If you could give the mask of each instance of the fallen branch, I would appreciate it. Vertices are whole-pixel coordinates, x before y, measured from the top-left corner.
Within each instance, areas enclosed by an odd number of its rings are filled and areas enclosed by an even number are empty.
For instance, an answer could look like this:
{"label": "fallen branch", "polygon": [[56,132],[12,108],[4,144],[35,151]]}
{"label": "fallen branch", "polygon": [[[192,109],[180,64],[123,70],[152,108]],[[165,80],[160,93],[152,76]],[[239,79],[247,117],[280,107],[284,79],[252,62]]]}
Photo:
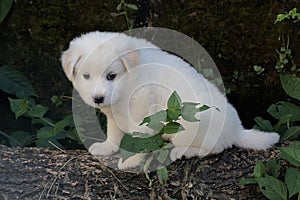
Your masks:
{"label": "fallen branch", "polygon": [[237,185],[238,181],[242,178],[251,176],[253,168],[258,160],[268,160],[275,157],[278,153],[277,150],[270,150],[266,152],[239,149],[237,148],[230,149],[218,155],[212,155],[203,159],[195,158],[187,160],[180,160],[168,166],[170,177],[166,185],[161,185],[158,180],[155,173],[150,174],[150,178],[154,180],[151,188],[148,181],[143,174],[124,172],[110,168],[105,165],[96,158],[90,155],[85,150],[75,150],[63,151],[35,148],[11,148],[0,145],[0,199],[93,199],[156,199],[160,198],[165,199],[171,198],[184,199],[264,199],[260,193],[257,186],[245,186],[241,187]]}

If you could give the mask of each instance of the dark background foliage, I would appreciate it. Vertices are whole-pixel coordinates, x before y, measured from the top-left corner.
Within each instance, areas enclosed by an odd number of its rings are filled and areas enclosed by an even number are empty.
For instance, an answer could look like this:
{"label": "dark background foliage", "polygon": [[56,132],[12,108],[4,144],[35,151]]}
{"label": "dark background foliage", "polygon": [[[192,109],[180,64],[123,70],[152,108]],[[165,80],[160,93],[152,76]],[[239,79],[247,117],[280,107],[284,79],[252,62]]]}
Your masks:
{"label": "dark background foliage", "polygon": [[[229,0],[223,1],[207,0],[199,1],[193,0],[161,1],[155,0],[147,1],[138,0],[129,2],[135,4],[139,7],[139,11],[129,11],[130,18],[134,19],[135,27],[149,26],[169,28],[183,33],[195,39],[208,51],[216,63],[223,77],[226,87],[230,88],[231,92],[228,96],[230,101],[237,109],[246,127],[250,127],[254,124],[253,118],[258,115],[267,117],[266,108],[271,104],[286,97],[280,86],[279,75],[274,68],[278,56],[276,52],[283,44],[282,38],[289,36],[290,45],[297,67],[300,63],[300,36],[300,25],[290,22],[274,24],[277,14],[282,13],[300,5],[299,1],[294,0],[286,1],[261,1]],[[47,1],[39,0],[15,1],[9,14],[0,26],[0,65],[14,65],[26,74],[32,82],[39,96],[38,101],[51,107],[50,98],[54,95],[71,95],[72,88],[62,71],[59,60],[61,52],[66,49],[69,41],[74,37],[86,32],[95,30],[106,31],[127,31],[127,25],[123,16],[112,17],[111,13],[116,11],[119,0],[107,1],[102,0],[98,1],[82,0],[74,1],[60,0],[51,0]],[[12,121],[14,116],[9,112],[7,94],[0,92],[0,109],[3,114],[0,118],[0,125],[6,129],[19,126]],[[66,112],[71,112],[68,103],[63,110],[50,109],[50,115],[56,116]],[[265,72],[257,76],[253,69],[253,65],[259,65],[265,68]],[[238,71],[238,76],[233,75]]]}

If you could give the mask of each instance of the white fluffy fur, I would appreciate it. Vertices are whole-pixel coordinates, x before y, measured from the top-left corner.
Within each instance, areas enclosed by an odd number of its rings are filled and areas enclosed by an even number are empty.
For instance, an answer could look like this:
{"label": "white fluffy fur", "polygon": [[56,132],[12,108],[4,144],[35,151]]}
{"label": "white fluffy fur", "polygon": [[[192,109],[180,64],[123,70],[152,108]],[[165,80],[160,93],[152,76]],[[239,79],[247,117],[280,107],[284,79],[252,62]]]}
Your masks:
{"label": "white fluffy fur", "polygon": [[[65,73],[84,101],[91,106],[98,108],[106,115],[108,122],[107,140],[102,143],[95,143],[89,148],[89,152],[94,155],[109,155],[118,151],[120,142],[125,133],[140,131],[152,134],[154,132],[145,126],[138,126],[143,118],[166,107],[167,99],[173,91],[177,91],[183,102],[196,102],[216,107],[221,111],[212,108],[196,115],[201,121],[198,123],[181,120],[185,130],[173,135],[167,135],[163,138],[169,140],[175,145],[170,154],[172,160],[180,159],[182,156],[189,157],[197,156],[202,157],[214,153],[219,153],[233,145],[241,147],[262,150],[269,148],[279,140],[279,135],[275,133],[268,133],[256,130],[245,130],[243,127],[236,111],[223,94],[192,67],[180,58],[163,51],[156,46],[144,40],[127,36],[123,34],[115,33],[92,32],[73,39],[70,43],[69,49],[63,52],[61,59]],[[124,162],[119,161],[119,168],[129,168],[138,165],[144,155],[138,155]],[[116,78],[110,82],[106,78],[108,72],[113,72],[117,74]],[[104,102],[100,104],[94,103],[94,96],[104,96]],[[91,76],[87,81],[82,75],[87,73]]]}

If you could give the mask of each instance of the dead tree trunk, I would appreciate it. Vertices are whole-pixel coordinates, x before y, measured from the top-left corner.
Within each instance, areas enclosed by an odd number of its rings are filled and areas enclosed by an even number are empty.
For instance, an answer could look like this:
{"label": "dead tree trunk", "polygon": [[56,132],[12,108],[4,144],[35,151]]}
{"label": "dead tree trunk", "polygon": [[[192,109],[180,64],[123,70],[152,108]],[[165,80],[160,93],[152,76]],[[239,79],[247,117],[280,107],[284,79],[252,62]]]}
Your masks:
{"label": "dead tree trunk", "polygon": [[97,159],[82,150],[63,151],[34,148],[9,148],[4,146],[0,146],[0,199],[31,199],[112,199],[168,199],[172,198],[183,199],[264,199],[255,185],[251,186],[241,187],[236,184],[241,178],[251,176],[255,163],[259,160],[267,160],[273,157],[278,153],[275,149],[265,152],[260,152],[249,150],[244,150],[236,148],[230,149],[218,155],[212,155],[203,159],[195,158],[187,160],[180,160],[168,166],[169,174],[169,180],[165,185],[161,185],[158,180],[155,173],[150,174],[150,178],[154,179],[151,188],[144,174],[137,174],[125,172],[108,168]]}

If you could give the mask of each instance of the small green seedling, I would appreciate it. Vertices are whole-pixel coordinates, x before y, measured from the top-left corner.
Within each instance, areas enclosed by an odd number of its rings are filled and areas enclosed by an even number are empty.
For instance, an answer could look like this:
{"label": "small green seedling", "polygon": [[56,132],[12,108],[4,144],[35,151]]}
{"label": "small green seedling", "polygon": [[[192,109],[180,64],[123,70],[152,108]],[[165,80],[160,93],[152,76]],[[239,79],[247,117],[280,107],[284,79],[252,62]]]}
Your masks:
{"label": "small green seedling", "polygon": [[286,19],[289,20],[291,19],[295,21],[293,22],[297,22],[300,21],[300,13],[297,12],[297,8],[294,8],[288,12],[280,14],[277,15],[277,19],[276,19],[275,23],[280,22]]}
{"label": "small green seedling", "polygon": [[253,69],[256,73],[258,75],[262,73],[263,71],[264,73],[265,68],[262,67],[258,65],[254,65],[253,68]]}
{"label": "small green seedling", "polygon": [[124,16],[129,30],[133,28],[134,24],[134,20],[130,18],[129,19],[129,15],[128,10],[136,11],[138,10],[138,6],[134,4],[130,4],[125,2],[125,0],[121,0],[119,4],[117,5],[116,10],[119,12],[112,12],[111,15],[113,17]]}
{"label": "small green seedling", "polygon": [[196,113],[204,111],[210,108],[209,106],[205,105],[200,106],[199,103],[183,102],[177,93],[173,92],[169,98],[167,104],[167,109],[154,113],[154,114],[144,118],[140,126],[145,125],[150,128],[156,132],[156,134],[150,135],[144,133],[136,132],[131,133],[124,136],[121,142],[120,147],[121,154],[123,162],[130,157],[136,154],[141,153],[152,153],[150,157],[144,163],[143,169],[147,176],[150,164],[155,161],[158,161],[159,165],[157,168],[157,174],[161,183],[166,183],[168,175],[167,169],[163,165],[168,159],[169,155],[169,151],[173,146],[169,141],[165,141],[162,139],[162,135],[167,134],[175,134],[185,130],[183,126],[177,120],[185,120],[191,122],[196,122],[201,121],[195,117]]}

